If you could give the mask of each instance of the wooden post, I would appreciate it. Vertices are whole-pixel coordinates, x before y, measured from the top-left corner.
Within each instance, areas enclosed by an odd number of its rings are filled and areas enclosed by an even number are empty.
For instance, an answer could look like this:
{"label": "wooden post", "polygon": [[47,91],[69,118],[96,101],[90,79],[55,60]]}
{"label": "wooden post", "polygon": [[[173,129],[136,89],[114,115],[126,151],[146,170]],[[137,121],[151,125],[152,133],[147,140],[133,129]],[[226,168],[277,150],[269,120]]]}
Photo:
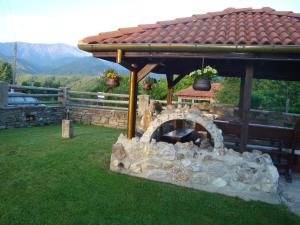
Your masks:
{"label": "wooden post", "polygon": [[136,118],[137,108],[137,74],[136,65],[133,65],[130,72],[130,83],[129,96],[128,115],[127,135],[128,140],[129,139],[132,139],[135,135]]}
{"label": "wooden post", "polygon": [[242,116],[243,100],[244,89],[245,83],[245,77],[243,76],[241,76],[240,81],[240,88],[239,103],[239,113],[240,121],[242,121]]}
{"label": "wooden post", "polygon": [[167,104],[170,105],[172,104],[173,90],[173,88],[172,87],[168,87],[167,98]]}
{"label": "wooden post", "polygon": [[62,87],[60,88],[62,91],[63,96],[58,98],[58,101],[61,102],[62,106],[65,107],[67,103],[69,96],[68,97],[69,91],[70,88],[66,87]]}
{"label": "wooden post", "polygon": [[0,81],[0,108],[6,108],[8,104],[8,83]]}
{"label": "wooden post", "polygon": [[249,115],[251,104],[251,93],[252,89],[253,69],[253,65],[251,64],[252,65],[247,65],[246,70],[244,85],[242,86],[244,86],[243,90],[244,90],[242,101],[241,116],[241,129],[240,144],[239,148],[240,152],[242,152],[246,151],[246,147],[248,139],[248,129],[249,119]]}
{"label": "wooden post", "polygon": [[166,74],[168,87],[167,96],[167,105],[171,105],[172,104],[173,90],[174,83],[173,80],[173,74]]}

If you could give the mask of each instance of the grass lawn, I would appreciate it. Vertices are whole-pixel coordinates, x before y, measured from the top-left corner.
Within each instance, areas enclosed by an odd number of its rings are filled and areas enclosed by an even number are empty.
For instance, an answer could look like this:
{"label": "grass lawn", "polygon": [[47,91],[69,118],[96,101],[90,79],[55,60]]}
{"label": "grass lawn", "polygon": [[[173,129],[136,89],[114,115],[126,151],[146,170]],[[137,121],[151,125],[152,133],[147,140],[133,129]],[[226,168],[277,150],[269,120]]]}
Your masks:
{"label": "grass lawn", "polygon": [[91,126],[76,125],[75,129],[76,137],[70,140],[63,140],[60,136],[60,126],[51,126],[4,130],[0,131],[0,224],[33,224],[37,225],[46,224],[119,224],[123,225],[144,224],[168,224],[174,225],[205,224],[239,224],[243,225],[266,224],[270,225],[283,224],[300,224],[300,218],[288,211],[285,207],[252,201],[248,202],[235,198],[160,183],[122,175],[112,172],[108,169],[109,165],[111,147],[122,130]]}

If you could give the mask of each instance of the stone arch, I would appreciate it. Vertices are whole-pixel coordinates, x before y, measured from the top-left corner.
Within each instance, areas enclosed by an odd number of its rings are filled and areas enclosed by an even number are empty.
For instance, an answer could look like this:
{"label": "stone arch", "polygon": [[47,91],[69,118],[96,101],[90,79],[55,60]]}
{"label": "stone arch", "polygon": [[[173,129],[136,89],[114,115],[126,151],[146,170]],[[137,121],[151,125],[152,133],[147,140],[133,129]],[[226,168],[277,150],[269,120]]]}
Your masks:
{"label": "stone arch", "polygon": [[222,131],[214,124],[212,120],[203,115],[202,114],[200,110],[194,109],[187,110],[185,109],[168,109],[170,110],[165,110],[152,121],[147,129],[141,138],[141,142],[150,142],[153,134],[161,125],[169,121],[176,120],[186,120],[194,122],[199,124],[203,126],[210,134],[214,141],[214,151],[219,152],[223,152],[224,145],[223,144],[223,140]]}

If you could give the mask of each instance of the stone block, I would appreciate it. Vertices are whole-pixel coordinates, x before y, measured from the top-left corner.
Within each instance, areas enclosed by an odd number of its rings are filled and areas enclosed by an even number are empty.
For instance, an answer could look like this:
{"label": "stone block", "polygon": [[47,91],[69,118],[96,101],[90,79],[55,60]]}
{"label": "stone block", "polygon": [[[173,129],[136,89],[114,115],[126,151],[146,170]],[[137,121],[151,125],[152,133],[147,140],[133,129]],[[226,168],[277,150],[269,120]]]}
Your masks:
{"label": "stone block", "polygon": [[126,157],[126,153],[122,144],[113,144],[112,148],[112,152],[113,156],[119,160],[121,160],[125,158]]}
{"label": "stone block", "polygon": [[73,124],[71,120],[62,120],[62,137],[65,138],[72,138],[74,135],[74,129]]}

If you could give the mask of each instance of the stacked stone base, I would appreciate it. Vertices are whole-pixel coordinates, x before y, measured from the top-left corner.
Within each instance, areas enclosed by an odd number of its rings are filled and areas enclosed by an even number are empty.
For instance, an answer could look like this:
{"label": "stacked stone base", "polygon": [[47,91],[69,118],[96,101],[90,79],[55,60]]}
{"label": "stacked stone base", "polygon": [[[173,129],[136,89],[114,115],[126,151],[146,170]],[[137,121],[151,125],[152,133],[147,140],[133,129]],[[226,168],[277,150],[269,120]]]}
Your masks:
{"label": "stacked stone base", "polygon": [[207,144],[199,147],[191,143],[178,143],[174,145],[169,143],[152,141],[150,142],[142,142],[139,138],[135,138],[128,140],[125,136],[121,134],[113,148],[111,159],[110,169],[121,173],[144,178],[193,188],[206,191],[220,193],[232,196],[237,196],[246,200],[258,200],[273,203],[279,203],[277,189],[279,176],[278,172],[269,155],[255,151],[251,153],[247,152],[241,154],[230,149],[224,148],[224,154],[220,154]]}

